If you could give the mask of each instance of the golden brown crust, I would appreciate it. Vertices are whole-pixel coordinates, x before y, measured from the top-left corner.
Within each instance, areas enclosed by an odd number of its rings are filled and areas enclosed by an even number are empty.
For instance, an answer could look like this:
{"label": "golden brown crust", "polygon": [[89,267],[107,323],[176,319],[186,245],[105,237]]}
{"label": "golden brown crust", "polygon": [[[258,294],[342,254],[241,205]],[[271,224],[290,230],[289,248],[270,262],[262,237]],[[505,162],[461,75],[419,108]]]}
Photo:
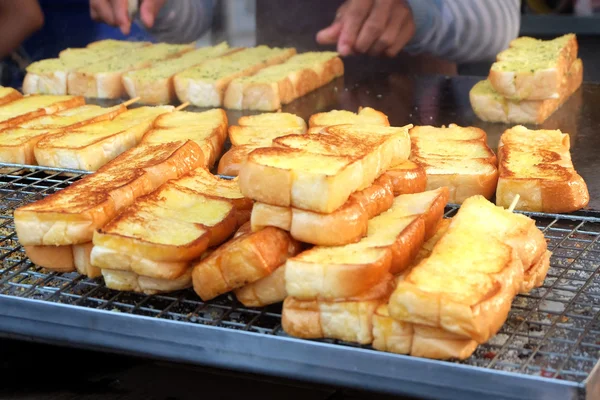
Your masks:
{"label": "golden brown crust", "polygon": [[244,145],[242,146],[235,146],[231,148],[225,153],[222,156],[219,162],[218,167],[218,174],[226,176],[238,176],[241,168],[246,161],[248,156],[251,152],[257,148],[253,146]]}
{"label": "golden brown crust", "polygon": [[408,160],[400,164],[389,168],[386,173],[392,180],[394,195],[396,196],[404,194],[411,194],[425,191],[427,186],[427,176],[424,168],[420,165],[412,161]]}
{"label": "golden brown crust", "polygon": [[[8,92],[1,96],[0,97],[0,105],[2,105],[11,102],[20,98],[24,96],[18,91],[13,89],[12,90],[8,90]],[[10,88],[2,88],[5,89],[12,89]]]}
{"label": "golden brown crust", "polygon": [[74,262],[72,246],[68,245],[63,246],[23,246],[27,256],[31,261],[33,263],[39,266],[52,270],[60,272],[71,272],[75,271],[75,264]]}
{"label": "golden brown crust", "polygon": [[[66,98],[62,100],[57,100],[55,103],[27,111],[13,116],[0,122],[0,129],[4,129],[8,127],[15,126],[30,120],[34,118],[55,113],[59,111],[84,105],[86,100],[80,96],[65,96]],[[6,103],[1,107],[14,106],[21,102],[25,102],[34,97],[43,95],[31,95],[29,96],[20,98],[10,103]]]}

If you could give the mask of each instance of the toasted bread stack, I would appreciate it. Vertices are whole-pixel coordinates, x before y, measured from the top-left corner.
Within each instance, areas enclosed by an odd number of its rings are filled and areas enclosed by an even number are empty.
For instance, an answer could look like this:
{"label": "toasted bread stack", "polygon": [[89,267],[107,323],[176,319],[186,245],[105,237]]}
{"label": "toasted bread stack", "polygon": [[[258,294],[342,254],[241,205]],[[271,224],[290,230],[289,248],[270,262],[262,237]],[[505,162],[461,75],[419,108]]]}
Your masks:
{"label": "toasted bread stack", "polygon": [[24,123],[30,120],[41,116],[53,114],[60,111],[84,105],[85,101],[83,97],[75,96],[32,95],[31,96],[21,97],[13,101],[0,105],[0,129],[4,129]]}
{"label": "toasted bread stack", "polygon": [[227,43],[220,43],[219,45],[201,48],[186,53],[179,57],[153,63],[150,67],[135,70],[124,73],[122,77],[123,83],[128,95],[132,98],[139,97],[141,103],[157,105],[173,103],[176,99],[175,90],[173,82],[174,75],[184,70],[201,64],[212,59],[240,49],[230,49]]}
{"label": "toasted bread stack", "polygon": [[477,116],[483,120],[492,122],[541,124],[563,104],[580,87],[583,77],[583,63],[578,57],[578,44],[575,34],[568,34],[555,39],[545,41],[522,36],[512,41],[508,49],[498,54],[496,62],[492,65],[488,79],[475,85],[470,92],[470,99],[472,107]]}
{"label": "toasted bread stack", "polygon": [[227,137],[228,122],[226,113],[221,109],[214,109],[200,113],[180,111],[176,111],[158,116],[154,122],[152,129],[143,135],[142,142],[149,143],[163,143],[177,141],[193,140],[202,148],[204,155],[205,166],[211,168],[216,160],[220,155],[225,141]]}
{"label": "toasted bread stack", "polygon": [[148,294],[178,290],[191,285],[191,261],[198,259],[207,259],[220,250],[210,253],[207,249],[216,247],[228,239],[240,225],[248,220],[251,202],[241,196],[236,182],[223,180],[212,175],[203,167],[179,179],[168,182],[151,194],[140,198],[112,221],[94,233],[91,264],[101,270],[107,286],[114,289],[143,292]]}
{"label": "toasted bread stack", "polygon": [[499,176],[496,194],[496,204],[507,207],[516,195],[520,196],[516,206],[520,210],[557,213],[562,213],[575,211],[585,207],[589,201],[589,193],[585,181],[575,170],[571,159],[569,135],[563,133],[559,130],[531,130],[521,126],[516,126],[505,131],[501,137],[498,150],[499,160]]}
{"label": "toasted bread stack", "polygon": [[518,292],[525,293],[542,284],[548,269],[550,256],[542,233],[535,225],[535,221],[525,216],[512,213],[494,205],[481,196],[473,196],[465,201],[453,220],[441,229],[424,250],[420,261],[397,278],[396,286],[388,302],[377,309],[374,319],[374,347],[381,350],[432,358],[467,358],[472,354],[478,344],[486,342],[498,331],[507,318],[511,303]]}
{"label": "toasted bread stack", "polygon": [[373,341],[372,317],[378,306],[386,301],[393,290],[394,274],[400,273],[409,267],[419,252],[421,245],[433,235],[442,217],[448,194],[447,189],[441,188],[436,190],[417,194],[402,195],[395,198],[391,208],[370,220],[367,235],[359,242],[342,246],[327,247],[317,246],[289,259],[285,265],[285,281],[287,297],[284,302],[282,317],[282,326],[289,335],[306,338],[330,338],[367,344]]}
{"label": "toasted bread stack", "polygon": [[22,97],[22,94],[18,91],[12,88],[8,87],[4,87],[0,86],[0,105],[5,104],[18,99]]}
{"label": "toasted bread stack", "polygon": [[152,126],[155,119],[162,114],[173,111],[173,106],[158,106],[156,107],[141,107],[128,110],[120,114],[112,120],[99,122],[72,129],[65,129],[58,133],[48,135],[39,141],[34,148],[35,157],[39,165],[61,168],[66,168],[91,171],[95,171],[125,151],[140,143],[143,136]]}
{"label": "toasted bread stack", "polygon": [[293,114],[277,112],[278,113],[265,113],[257,115],[241,117],[238,121],[238,125],[229,127],[229,136],[232,147],[221,157],[218,167],[218,173],[227,176],[237,176],[241,166],[246,160],[249,153],[258,148],[263,147],[270,147],[273,139],[290,134],[302,134],[306,132],[306,122],[301,118]]}
{"label": "toasted bread stack", "polygon": [[342,61],[335,52],[308,52],[293,56],[284,63],[263,69],[254,75],[241,77],[232,80],[227,89],[224,99],[225,108],[269,111],[274,111],[302,96],[330,82],[344,73],[344,67]]}
{"label": "toasted bread stack", "polygon": [[46,116],[39,117],[28,121],[17,126],[0,130],[0,162],[34,165],[38,163],[35,158],[34,149],[35,145],[43,138],[49,135],[59,132],[64,129],[71,129],[75,128],[96,122],[111,120],[128,109],[121,105],[108,108],[104,108],[94,105],[86,105],[65,110]]}
{"label": "toasted bread stack", "polygon": [[483,130],[473,127],[462,127],[452,124],[447,127],[418,126],[411,129],[411,160],[424,168],[427,176],[427,189],[432,189],[440,187],[448,187],[450,191],[450,202],[460,204],[466,199],[474,195],[482,195],[490,200],[494,194],[498,178],[497,159],[492,150],[488,147],[486,134]]}
{"label": "toasted bread stack", "polygon": [[266,46],[258,46],[239,51],[232,54],[208,61],[198,66],[190,68],[175,75],[174,82],[176,94],[180,101],[187,102],[200,107],[221,107],[223,103],[226,88],[234,78],[251,75],[262,69],[271,65],[278,64],[288,59],[297,52],[292,48],[270,48]]}
{"label": "toasted bread stack", "polygon": [[100,271],[90,266],[89,259],[94,231],[104,226],[139,197],[150,193],[168,180],[177,178],[203,164],[203,154],[198,145],[191,141],[152,145],[146,144],[137,146],[121,155],[101,168],[95,173],[87,176],[68,187],[43,199],[15,210],[14,217],[17,235],[29,258],[38,265],[58,271],[72,271],[76,269],[83,274],[91,276],[98,276]]}

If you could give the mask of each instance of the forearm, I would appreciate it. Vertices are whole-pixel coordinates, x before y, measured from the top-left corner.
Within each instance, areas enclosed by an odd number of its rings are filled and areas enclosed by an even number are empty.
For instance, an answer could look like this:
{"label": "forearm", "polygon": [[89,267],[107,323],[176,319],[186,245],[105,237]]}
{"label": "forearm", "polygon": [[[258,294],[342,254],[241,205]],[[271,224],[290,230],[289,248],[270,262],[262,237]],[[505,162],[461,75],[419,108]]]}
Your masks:
{"label": "forearm", "polygon": [[427,53],[453,61],[464,63],[469,62],[494,60],[496,54],[506,48],[511,40],[517,37],[520,25],[520,0],[407,0],[412,10],[416,26],[416,33],[405,50],[415,53]]}
{"label": "forearm", "polygon": [[43,26],[43,14],[36,0],[19,0],[18,2],[13,0],[0,0],[0,59],[8,55],[17,48],[26,39]]}
{"label": "forearm", "polygon": [[200,38],[211,26],[213,12],[214,0],[168,0],[160,11],[156,18],[154,26],[148,30],[159,41],[174,43],[192,42]]}

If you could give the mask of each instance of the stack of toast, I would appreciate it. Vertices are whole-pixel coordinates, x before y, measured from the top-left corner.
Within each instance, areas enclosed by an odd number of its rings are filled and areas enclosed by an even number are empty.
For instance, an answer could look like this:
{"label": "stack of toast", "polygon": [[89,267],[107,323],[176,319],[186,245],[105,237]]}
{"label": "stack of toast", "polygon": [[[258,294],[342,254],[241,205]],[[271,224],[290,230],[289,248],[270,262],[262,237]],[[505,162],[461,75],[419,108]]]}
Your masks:
{"label": "stack of toast", "polygon": [[521,37],[512,41],[508,49],[498,54],[497,60],[492,66],[487,80],[477,83],[470,92],[470,101],[475,114],[483,121],[526,124],[541,124],[569,99],[568,98],[580,87],[583,77],[583,63],[578,57],[578,44],[575,34],[568,34],[552,40],[539,40],[528,37]]}
{"label": "stack of toast", "polygon": [[462,127],[452,124],[447,127],[418,126],[410,129],[411,143],[411,160],[424,168],[427,176],[427,189],[434,189],[440,187],[448,187],[450,191],[450,202],[457,204],[474,195],[482,195],[488,199],[493,197],[496,187],[498,176],[496,154],[488,147],[486,134],[483,130],[473,127]]}
{"label": "stack of toast", "polygon": [[498,148],[499,168],[499,176],[496,194],[496,204],[507,207],[516,195],[520,196],[516,206],[518,210],[555,213],[567,213],[586,207],[589,201],[589,193],[586,184],[581,176],[575,171],[570,153],[570,137],[559,130],[530,130],[523,126],[515,126],[502,134]]}

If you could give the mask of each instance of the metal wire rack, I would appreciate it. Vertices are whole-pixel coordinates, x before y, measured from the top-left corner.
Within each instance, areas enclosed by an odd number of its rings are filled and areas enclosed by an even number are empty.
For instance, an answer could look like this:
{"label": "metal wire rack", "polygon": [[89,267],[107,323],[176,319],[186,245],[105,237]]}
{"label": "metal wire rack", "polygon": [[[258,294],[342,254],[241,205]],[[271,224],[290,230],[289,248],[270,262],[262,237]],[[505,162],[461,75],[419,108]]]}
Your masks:
{"label": "metal wire rack", "polygon": [[[600,218],[593,216],[571,216],[529,213],[535,220],[547,239],[548,247],[553,253],[550,270],[543,286],[515,299],[508,319],[499,333],[486,344],[479,346],[475,354],[462,363],[490,370],[512,372],[573,382],[579,384],[585,381],[600,358]],[[109,290],[104,285],[102,279],[90,279],[74,273],[50,272],[34,265],[27,259],[14,230],[13,211],[21,205],[35,201],[67,186],[86,173],[79,171],[1,164],[4,172],[0,179],[0,294],[16,298],[40,300],[47,303],[59,303],[126,314],[132,317],[141,316],[176,321],[187,324],[199,324],[276,336],[286,336],[281,327],[281,305],[276,305],[261,309],[246,308],[236,301],[234,296],[226,295],[204,303],[190,290],[164,295],[147,295]],[[337,341],[325,340],[321,342],[344,346],[361,346]],[[457,210],[457,206],[448,206],[446,216],[452,216]]]}

